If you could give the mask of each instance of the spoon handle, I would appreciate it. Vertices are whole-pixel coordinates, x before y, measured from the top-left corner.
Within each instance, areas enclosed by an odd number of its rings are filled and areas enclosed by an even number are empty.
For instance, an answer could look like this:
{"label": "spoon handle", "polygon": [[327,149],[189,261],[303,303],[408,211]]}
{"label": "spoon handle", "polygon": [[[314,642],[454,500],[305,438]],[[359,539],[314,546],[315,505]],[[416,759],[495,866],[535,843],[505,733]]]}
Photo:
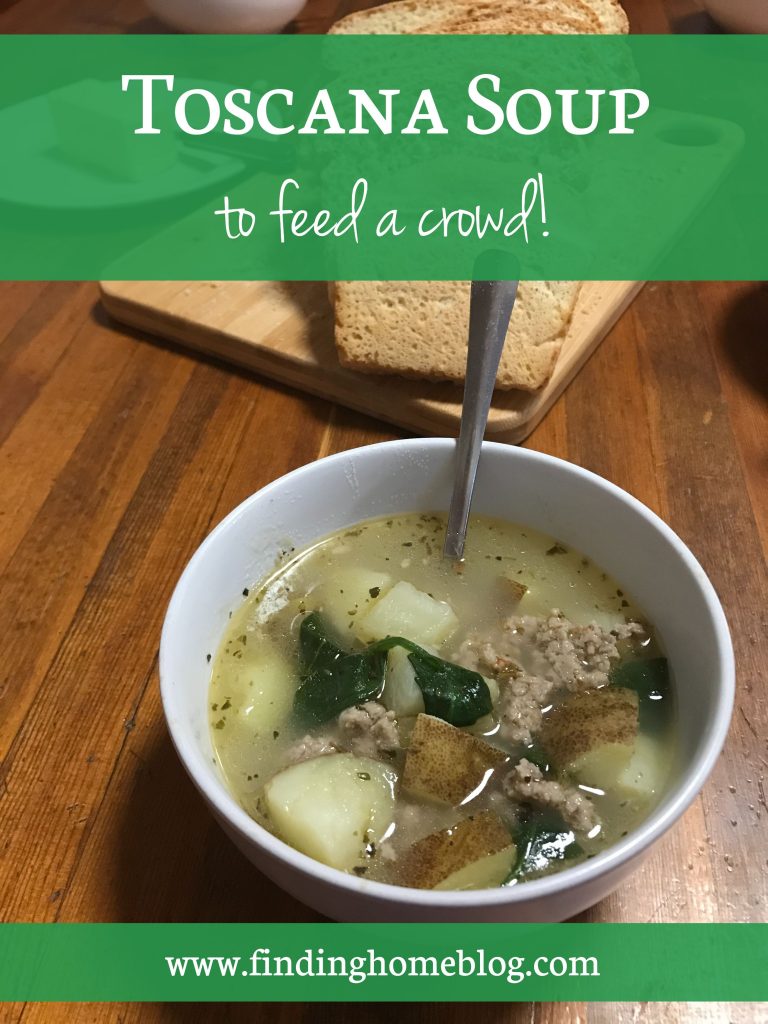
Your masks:
{"label": "spoon handle", "polygon": [[471,287],[468,351],[455,476],[443,553],[445,557],[460,561],[463,555],[468,519],[480,453],[500,360],[510,318],[517,294],[518,281],[473,281]]}

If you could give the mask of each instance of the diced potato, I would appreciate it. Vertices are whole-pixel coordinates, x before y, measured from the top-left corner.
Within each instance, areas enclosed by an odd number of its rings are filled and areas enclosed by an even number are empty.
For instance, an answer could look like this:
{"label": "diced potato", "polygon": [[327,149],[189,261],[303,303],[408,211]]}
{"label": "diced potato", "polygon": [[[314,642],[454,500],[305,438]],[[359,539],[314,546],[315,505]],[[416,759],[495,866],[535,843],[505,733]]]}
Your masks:
{"label": "diced potato", "polygon": [[458,625],[458,619],[449,604],[436,600],[407,582],[401,581],[376,602],[375,606],[356,622],[355,632],[362,641],[378,640],[388,636],[400,636],[422,645],[437,645],[443,642]]}
{"label": "diced potato", "polygon": [[495,854],[487,855],[455,872],[433,887],[436,890],[443,890],[464,891],[498,887],[509,877],[516,859],[516,846],[512,844]]}
{"label": "diced potato", "polygon": [[380,841],[392,822],[397,774],[393,768],[373,759],[340,753],[321,756],[289,767],[272,778],[265,787],[265,797],[268,813],[281,838],[300,851],[329,866],[347,870],[363,862],[366,843]]}
{"label": "diced potato", "polygon": [[350,567],[336,572],[327,580],[311,591],[306,603],[311,609],[320,611],[331,626],[342,638],[348,636],[357,619],[373,607],[390,587],[393,580],[388,574],[367,569]]}
{"label": "diced potato", "polygon": [[424,711],[424,702],[422,692],[416,681],[414,669],[408,657],[409,652],[400,646],[388,651],[387,665],[384,688],[380,699],[387,709],[394,711],[398,718],[418,715]]}
{"label": "diced potato", "polygon": [[226,660],[226,667],[214,680],[214,691],[218,699],[219,709],[225,716],[232,714],[240,724],[247,725],[255,735],[270,734],[281,726],[290,714],[298,681],[295,669],[281,653],[272,645],[252,637],[253,647],[246,645],[242,648],[242,658]]}
{"label": "diced potato", "polygon": [[597,746],[572,762],[567,767],[568,772],[579,780],[583,784],[603,790],[610,789],[619,773],[623,771],[632,755],[633,746],[629,744],[607,742]]}
{"label": "diced potato", "polygon": [[641,734],[637,738],[631,758],[618,776],[615,789],[617,793],[641,802],[646,802],[659,792],[662,786],[666,772],[667,760],[658,742],[651,737]]}
{"label": "diced potato", "polygon": [[405,885],[416,888],[445,890],[450,889],[477,889],[498,886],[510,874],[515,858],[515,846],[510,834],[498,816],[488,811],[468,818],[445,830],[429,835],[412,846],[402,863],[401,877]]}
{"label": "diced potato", "polygon": [[638,697],[633,691],[621,687],[611,686],[595,690],[588,690],[571,697],[547,717],[540,735],[541,741],[557,769],[567,771],[574,775],[584,784],[604,789],[611,787],[619,773],[625,768],[633,753],[638,731]]}
{"label": "diced potato", "polygon": [[476,737],[432,716],[419,714],[411,736],[402,777],[402,787],[412,793],[453,805],[462,804],[483,785],[492,770],[499,768],[507,760],[507,754]]}

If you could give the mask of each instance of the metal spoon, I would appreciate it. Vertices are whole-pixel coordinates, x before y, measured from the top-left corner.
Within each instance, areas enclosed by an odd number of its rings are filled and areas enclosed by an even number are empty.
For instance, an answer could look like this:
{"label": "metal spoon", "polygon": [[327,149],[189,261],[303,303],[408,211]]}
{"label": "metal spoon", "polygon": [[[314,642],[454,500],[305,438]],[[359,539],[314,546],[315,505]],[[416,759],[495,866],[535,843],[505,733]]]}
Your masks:
{"label": "metal spoon", "polygon": [[518,281],[473,281],[471,287],[468,353],[454,484],[443,551],[444,557],[460,561],[463,557],[468,519],[481,448],[505,337],[518,289]]}

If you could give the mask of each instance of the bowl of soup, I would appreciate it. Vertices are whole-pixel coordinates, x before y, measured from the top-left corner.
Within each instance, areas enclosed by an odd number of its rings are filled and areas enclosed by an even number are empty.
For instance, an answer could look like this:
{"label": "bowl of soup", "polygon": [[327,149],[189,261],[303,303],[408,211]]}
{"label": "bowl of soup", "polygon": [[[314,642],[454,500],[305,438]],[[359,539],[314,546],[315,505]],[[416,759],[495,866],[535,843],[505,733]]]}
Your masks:
{"label": "bowl of soup", "polygon": [[251,496],[218,525],[191,559],[174,592],[163,628],[160,657],[162,699],[171,736],[185,768],[223,828],[260,871],[305,904],[338,920],[554,921],[569,918],[611,892],[692,803],[718,756],[730,721],[734,687],[733,655],[726,621],[710,581],[687,547],[657,516],[627,493],[586,470],[540,453],[493,443],[484,443],[463,562],[444,559],[442,546],[455,462],[454,440],[418,439],[383,443],[335,455],[298,469]]}

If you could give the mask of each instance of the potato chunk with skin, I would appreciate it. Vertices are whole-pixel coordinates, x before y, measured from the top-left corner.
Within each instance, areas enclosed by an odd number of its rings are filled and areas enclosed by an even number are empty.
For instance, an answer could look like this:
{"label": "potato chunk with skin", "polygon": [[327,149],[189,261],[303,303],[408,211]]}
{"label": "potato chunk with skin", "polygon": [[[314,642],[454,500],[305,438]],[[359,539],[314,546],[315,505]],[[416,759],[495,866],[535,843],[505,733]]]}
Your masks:
{"label": "potato chunk with skin", "polygon": [[584,784],[604,789],[611,788],[618,775],[627,765],[633,753],[638,732],[638,696],[632,691],[621,687],[609,686],[576,694],[568,699],[548,716],[544,723],[540,736],[542,744],[551,757],[555,767],[573,774]]}
{"label": "potato chunk with skin", "polygon": [[422,645],[440,645],[458,625],[458,619],[448,603],[436,600],[407,582],[401,581],[378,600],[373,608],[356,621],[354,629],[357,636],[365,642],[382,639],[388,636],[400,636]]}
{"label": "potato chunk with skin", "polygon": [[640,734],[637,738],[631,758],[618,776],[615,786],[610,786],[619,794],[641,802],[649,801],[662,788],[667,761],[658,742],[651,737]]}
{"label": "potato chunk with skin", "polygon": [[391,585],[393,579],[387,574],[368,569],[350,567],[336,572],[327,580],[311,591],[306,603],[310,607],[320,611],[335,631],[343,638],[350,634],[350,627],[354,625],[356,619],[370,610]]}
{"label": "potato chunk with skin", "polygon": [[424,714],[419,714],[411,736],[402,777],[402,787],[411,793],[456,806],[464,802],[482,786],[492,771],[506,762],[508,754],[477,737],[461,730],[440,719]]}
{"label": "potato chunk with skin", "polygon": [[504,589],[506,597],[512,601],[512,603],[517,604],[523,599],[528,592],[529,587],[509,572],[502,575],[501,579]]}
{"label": "potato chunk with skin", "polygon": [[466,891],[498,887],[510,876],[516,857],[516,848],[513,844],[495,854],[486,855],[460,869],[432,888],[436,890]]}
{"label": "potato chunk with skin", "polygon": [[501,884],[511,871],[516,855],[515,845],[509,833],[498,816],[488,811],[468,818],[445,830],[429,835],[413,845],[402,862],[399,880],[409,887],[440,890],[459,889],[470,890],[493,887]]}
{"label": "potato chunk with skin", "polygon": [[373,759],[346,754],[328,754],[292,766],[275,775],[265,786],[266,807],[280,837],[298,850],[329,866],[347,870],[363,862],[366,844],[380,841],[392,821],[397,773],[393,768]]}

